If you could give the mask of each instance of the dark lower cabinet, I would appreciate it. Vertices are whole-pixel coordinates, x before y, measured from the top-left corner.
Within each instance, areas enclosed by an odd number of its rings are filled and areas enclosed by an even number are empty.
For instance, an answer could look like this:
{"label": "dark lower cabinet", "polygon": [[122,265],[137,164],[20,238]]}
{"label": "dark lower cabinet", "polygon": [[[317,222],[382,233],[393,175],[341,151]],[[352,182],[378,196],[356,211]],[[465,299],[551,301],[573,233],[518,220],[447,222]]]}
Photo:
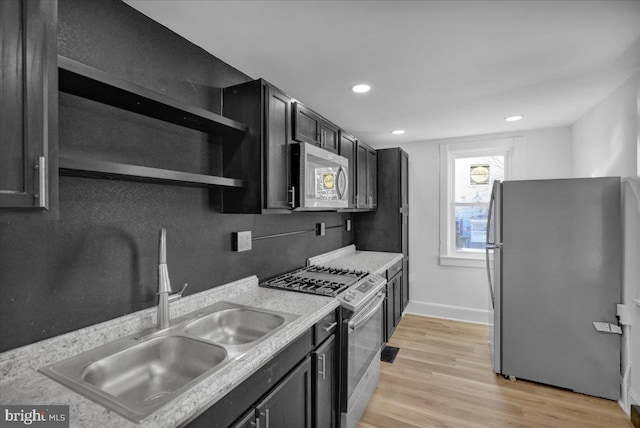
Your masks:
{"label": "dark lower cabinet", "polygon": [[[402,310],[406,309],[409,302],[409,286],[408,277],[405,275],[402,280],[402,289],[401,293],[402,299]],[[403,272],[409,272],[409,258],[407,257],[403,259]]]}
{"label": "dark lower cabinet", "polygon": [[313,387],[314,395],[312,411],[314,428],[333,428],[336,426],[337,418],[336,410],[337,406],[337,397],[335,393],[336,379],[336,363],[335,336],[332,336],[312,354],[313,366]]}
{"label": "dark lower cabinet", "polygon": [[392,280],[393,284],[394,302],[394,319],[395,327],[400,322],[402,315],[402,298],[401,294],[402,290],[402,273],[398,273]]}
{"label": "dark lower cabinet", "polygon": [[395,313],[394,309],[395,305],[395,295],[394,290],[393,283],[389,282],[388,281],[386,291],[386,299],[384,309],[385,326],[384,330],[385,334],[385,342],[389,341],[392,335],[395,330],[396,323],[395,322]]}
{"label": "dark lower cabinet", "polygon": [[386,304],[385,307],[385,342],[387,342],[391,337],[402,317],[403,311],[406,305],[404,298],[404,288],[403,261],[398,262],[388,269],[386,273],[387,279]]}
{"label": "dark lower cabinet", "polygon": [[236,424],[233,428],[244,427],[290,427],[311,428],[311,358],[307,357],[295,370],[283,379],[277,387],[264,398],[261,402]]}
{"label": "dark lower cabinet", "polygon": [[255,409],[253,409],[247,413],[242,419],[233,426],[233,428],[257,428],[258,426],[256,420],[256,413]]}
{"label": "dark lower cabinet", "polygon": [[401,292],[402,274],[398,273],[395,277],[388,281],[387,286],[386,320],[386,325],[385,329],[386,335],[386,341],[388,341],[391,337],[402,317],[402,303]]}
{"label": "dark lower cabinet", "polygon": [[335,336],[340,332],[335,328],[340,322],[340,311],[336,310],[322,319],[302,336],[281,351],[256,372],[213,405],[191,420],[187,421],[181,426],[215,428],[281,428],[335,428],[338,420],[337,410],[338,398],[339,350],[335,347],[339,340]]}

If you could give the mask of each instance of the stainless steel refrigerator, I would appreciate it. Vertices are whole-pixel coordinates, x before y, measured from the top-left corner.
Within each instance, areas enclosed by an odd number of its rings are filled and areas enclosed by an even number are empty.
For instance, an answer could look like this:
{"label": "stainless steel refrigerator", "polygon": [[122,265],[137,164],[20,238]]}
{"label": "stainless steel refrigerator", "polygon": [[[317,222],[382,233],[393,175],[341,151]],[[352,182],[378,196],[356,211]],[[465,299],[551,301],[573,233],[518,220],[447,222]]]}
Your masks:
{"label": "stainless steel refrigerator", "polygon": [[494,182],[487,228],[487,269],[493,310],[490,317],[490,338],[495,373],[556,386],[595,396],[618,400],[620,391],[619,381],[621,335],[597,331],[593,322],[617,325],[616,314],[617,304],[621,302],[621,235],[620,178],[593,178]]}

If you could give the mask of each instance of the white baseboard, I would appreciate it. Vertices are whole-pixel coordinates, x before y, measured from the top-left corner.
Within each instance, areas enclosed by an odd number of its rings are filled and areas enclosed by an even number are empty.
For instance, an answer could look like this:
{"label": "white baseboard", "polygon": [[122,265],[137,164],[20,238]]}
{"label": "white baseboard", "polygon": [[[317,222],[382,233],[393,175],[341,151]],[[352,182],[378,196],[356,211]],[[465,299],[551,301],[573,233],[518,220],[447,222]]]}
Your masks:
{"label": "white baseboard", "polygon": [[625,403],[620,400],[618,400],[618,404],[627,415],[630,415],[631,409],[631,405],[640,405],[640,393],[632,388],[629,388],[628,393],[628,404],[627,402],[625,407]]}
{"label": "white baseboard", "polygon": [[410,301],[404,313],[440,318],[479,324],[488,324],[489,315],[489,311],[463,307],[423,302]]}

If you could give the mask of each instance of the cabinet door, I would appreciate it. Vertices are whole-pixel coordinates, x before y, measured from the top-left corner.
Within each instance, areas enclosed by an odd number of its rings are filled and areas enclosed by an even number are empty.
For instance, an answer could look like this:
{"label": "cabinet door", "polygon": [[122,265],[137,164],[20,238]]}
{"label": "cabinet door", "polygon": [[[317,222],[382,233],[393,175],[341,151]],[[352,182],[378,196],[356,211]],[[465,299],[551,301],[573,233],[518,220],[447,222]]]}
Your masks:
{"label": "cabinet door", "polygon": [[401,291],[402,299],[402,310],[406,309],[409,302],[409,260],[407,256],[403,261],[402,284],[402,293]]}
{"label": "cabinet door", "polygon": [[357,145],[356,160],[356,198],[357,202],[356,204],[357,208],[367,208],[367,195],[368,197],[367,186],[368,174],[367,170],[368,152],[367,148],[360,144]]}
{"label": "cabinet door", "polygon": [[368,208],[375,209],[377,208],[377,156],[375,150],[369,149],[367,155],[367,188],[368,200],[367,202]]}
{"label": "cabinet door", "polygon": [[386,338],[388,342],[392,335],[395,328],[395,312],[394,314],[395,306],[393,281],[389,281],[387,285],[386,306]]}
{"label": "cabinet door", "polygon": [[356,142],[355,137],[343,132],[340,132],[340,139],[339,154],[348,159],[349,163],[348,182],[348,186],[347,190],[348,194],[349,208],[354,208],[356,205],[356,193],[355,189],[356,183]]}
{"label": "cabinet door", "polygon": [[1,144],[0,163],[0,208],[33,208],[43,210],[49,209],[49,188],[52,178],[57,183],[57,163],[50,162],[50,157],[55,157],[57,133],[57,77],[56,24],[57,2],[45,0],[0,1],[0,49],[2,60],[2,72],[0,82],[0,140]]}
{"label": "cabinet door", "polygon": [[321,117],[309,109],[297,102],[293,103],[293,115],[294,119],[293,128],[293,139],[300,142],[305,142],[319,146],[321,146],[321,133],[320,131]]}
{"label": "cabinet door", "polygon": [[265,182],[264,186],[265,196],[265,209],[290,209],[289,199],[290,177],[290,156],[291,128],[290,124],[291,110],[291,99],[285,94],[267,84],[266,89],[266,117],[265,164]]}
{"label": "cabinet door", "polygon": [[333,428],[336,424],[336,389],[335,344],[335,336],[332,336],[320,347],[313,353],[314,369],[314,387],[313,414],[314,428]]}
{"label": "cabinet door", "polygon": [[329,122],[322,120],[320,124],[321,139],[321,143],[322,147],[326,149],[335,153],[339,153],[339,128],[335,125]]}
{"label": "cabinet door", "polygon": [[401,294],[402,286],[402,277],[403,279],[402,273],[395,276],[393,281],[394,285],[393,284],[394,302],[394,326],[396,326],[400,321],[402,317],[402,298]]}
{"label": "cabinet door", "polygon": [[241,420],[232,426],[234,428],[257,428],[256,418],[256,414],[255,409],[253,409],[245,415]]}
{"label": "cabinet door", "polygon": [[[400,180],[401,202],[402,225],[401,226],[401,240],[402,252],[406,259],[409,255],[409,176],[408,154],[401,150]],[[405,271],[405,281],[407,278],[407,271]]]}
{"label": "cabinet door", "polygon": [[272,428],[281,427],[311,428],[311,360],[308,356],[304,361],[275,388],[257,407],[257,413],[260,426]]}

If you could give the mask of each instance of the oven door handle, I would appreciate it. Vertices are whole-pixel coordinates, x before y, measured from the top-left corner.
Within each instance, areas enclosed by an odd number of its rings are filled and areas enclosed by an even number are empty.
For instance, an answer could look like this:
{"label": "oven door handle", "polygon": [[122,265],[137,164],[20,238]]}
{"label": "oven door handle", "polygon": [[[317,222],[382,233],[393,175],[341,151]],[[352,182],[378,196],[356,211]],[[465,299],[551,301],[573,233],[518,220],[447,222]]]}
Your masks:
{"label": "oven door handle", "polygon": [[377,297],[379,301],[372,309],[365,314],[356,318],[349,322],[349,331],[355,330],[365,323],[374,316],[377,311],[382,305],[384,302],[385,297],[385,293],[383,292],[378,293]]}

